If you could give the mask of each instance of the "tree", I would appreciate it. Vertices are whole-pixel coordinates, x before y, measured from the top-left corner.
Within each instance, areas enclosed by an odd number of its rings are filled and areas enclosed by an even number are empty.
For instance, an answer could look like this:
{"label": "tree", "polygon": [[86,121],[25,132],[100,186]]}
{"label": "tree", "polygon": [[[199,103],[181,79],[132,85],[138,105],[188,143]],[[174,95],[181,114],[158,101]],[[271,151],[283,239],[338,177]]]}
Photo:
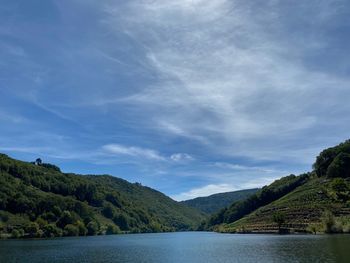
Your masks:
{"label": "tree", "polygon": [[87,235],[88,231],[88,230],[85,226],[85,224],[81,221],[77,221],[75,225],[77,226],[79,230],[79,234],[80,236],[84,236]]}
{"label": "tree", "polygon": [[21,237],[21,233],[16,229],[13,229],[11,233],[11,237],[14,238],[20,238]]}
{"label": "tree", "polygon": [[121,229],[125,231],[125,230],[129,230],[130,227],[129,226],[128,218],[123,214],[120,214],[116,216],[113,219],[113,220],[120,228]]}
{"label": "tree", "polygon": [[[329,167],[335,159],[339,154],[350,154],[350,140],[348,140],[334,147],[329,148],[322,151],[316,159],[316,161],[313,166],[314,169],[316,173],[319,177],[327,175],[328,177],[328,169]],[[331,177],[346,177],[344,176],[334,175],[332,176],[332,172],[331,174],[329,174]]]}
{"label": "tree", "polygon": [[98,234],[99,228],[99,226],[96,221],[90,221],[87,225],[88,235],[94,235]]}
{"label": "tree", "polygon": [[48,222],[42,218],[40,217],[38,217],[35,222],[38,224],[41,229],[46,225],[48,224]]}
{"label": "tree", "polygon": [[118,227],[114,225],[109,224],[107,227],[106,232],[107,235],[117,234],[121,232],[120,231],[119,227]]}
{"label": "tree", "polygon": [[69,224],[65,226],[64,229],[64,235],[69,236],[78,236],[79,234],[79,230],[77,226],[70,224]]}
{"label": "tree", "polygon": [[104,205],[102,212],[105,217],[112,219],[114,217],[115,213],[115,208],[110,204],[108,203]]}
{"label": "tree", "polygon": [[26,229],[26,231],[29,235],[29,237],[34,238],[34,237],[38,237],[40,236],[39,229],[39,225],[37,223],[33,222],[32,222],[27,225],[25,231]]}
{"label": "tree", "polygon": [[281,228],[282,226],[285,222],[285,214],[281,212],[278,211],[273,214],[273,220],[278,226],[279,233],[281,233]]}
{"label": "tree", "polygon": [[47,238],[54,237],[59,237],[63,235],[61,234],[63,234],[61,229],[59,228],[54,224],[49,224],[43,227],[44,237],[49,237]]}
{"label": "tree", "polygon": [[77,221],[76,218],[71,212],[67,211],[63,211],[61,218],[58,220],[57,225],[62,228],[68,224],[72,224],[76,222]]}
{"label": "tree", "polygon": [[324,227],[325,233],[332,233],[334,231],[335,221],[334,216],[332,212],[328,210],[327,210],[323,213],[322,218],[322,222]]}
{"label": "tree", "polygon": [[337,155],[329,166],[327,170],[327,177],[333,178],[338,177],[342,177],[347,178],[345,177],[350,177],[350,154],[346,153],[341,153]]}
{"label": "tree", "polygon": [[36,165],[41,165],[42,164],[42,160],[39,158],[37,158],[35,162]]}

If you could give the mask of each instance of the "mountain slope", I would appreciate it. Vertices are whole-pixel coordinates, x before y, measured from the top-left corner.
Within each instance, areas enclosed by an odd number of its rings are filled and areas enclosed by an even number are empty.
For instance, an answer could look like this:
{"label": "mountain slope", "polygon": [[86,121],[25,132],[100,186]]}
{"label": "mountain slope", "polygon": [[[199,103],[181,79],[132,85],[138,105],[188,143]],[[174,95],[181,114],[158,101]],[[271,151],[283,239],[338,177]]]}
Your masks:
{"label": "mountain slope", "polygon": [[207,228],[212,228],[212,227],[220,224],[233,222],[249,214],[255,210],[272,202],[278,199],[292,191],[299,186],[305,183],[308,179],[308,175],[294,176],[296,175],[289,175],[273,182],[271,185],[265,186],[254,194],[243,200],[235,202],[230,206],[211,216],[207,224]]}
{"label": "mountain slope", "polygon": [[206,197],[200,197],[180,202],[186,205],[197,209],[207,214],[212,214],[228,206],[232,203],[236,201],[242,200],[255,193],[260,189],[256,188],[254,189],[249,189],[223,193],[214,194]]}
{"label": "mountain slope", "polygon": [[[245,200],[233,203],[229,208],[221,211],[210,218],[205,227],[222,232],[299,232],[350,232],[350,140],[333,147],[325,150],[321,152],[313,166],[314,170],[310,173],[296,177],[291,176],[283,178],[260,190],[256,195]],[[280,190],[273,185],[279,181]]]}
{"label": "mountain slope", "polygon": [[[330,180],[322,178],[313,178],[305,184],[297,188],[293,191],[279,199],[265,206],[261,207],[243,218],[230,224],[225,225],[221,229],[222,232],[232,232],[241,231],[248,232],[273,231],[277,230],[277,226],[273,219],[273,215],[276,213],[283,213],[284,219],[283,226],[288,229],[289,232],[306,232],[312,224],[321,228],[322,218],[326,210],[331,212],[335,218],[346,217],[350,217],[350,206],[343,201],[335,197],[333,189],[334,179]],[[350,223],[349,219],[346,220]]]}
{"label": "mountain slope", "polygon": [[5,155],[0,153],[0,232],[5,236],[11,234],[16,237],[21,236],[44,237],[66,235],[87,235],[122,232],[150,232],[187,230],[195,228],[204,217],[201,213],[194,209],[181,204],[153,189],[110,176],[89,176],[61,173],[58,167],[41,163],[37,165],[12,159]]}

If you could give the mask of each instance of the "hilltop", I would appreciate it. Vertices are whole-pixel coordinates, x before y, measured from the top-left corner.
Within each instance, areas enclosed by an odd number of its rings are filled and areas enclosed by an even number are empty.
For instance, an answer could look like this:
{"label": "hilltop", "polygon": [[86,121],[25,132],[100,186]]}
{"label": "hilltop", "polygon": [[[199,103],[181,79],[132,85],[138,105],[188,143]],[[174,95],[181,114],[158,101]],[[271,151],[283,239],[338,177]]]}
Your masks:
{"label": "hilltop", "polygon": [[255,187],[254,189],[250,189],[228,192],[215,194],[205,197],[198,197],[193,199],[187,200],[180,202],[186,205],[197,209],[207,214],[212,214],[218,212],[219,210],[228,206],[232,203],[238,201],[245,199],[249,196],[255,194],[259,189]]}
{"label": "hilltop", "polygon": [[155,190],[137,183],[130,183],[122,179],[107,175],[81,175],[61,172],[57,166],[43,163],[39,159],[34,164],[13,159],[4,154],[0,154],[0,234],[4,237],[42,237],[88,235],[123,233],[178,231],[195,229],[204,218],[204,215],[197,210],[179,203]]}

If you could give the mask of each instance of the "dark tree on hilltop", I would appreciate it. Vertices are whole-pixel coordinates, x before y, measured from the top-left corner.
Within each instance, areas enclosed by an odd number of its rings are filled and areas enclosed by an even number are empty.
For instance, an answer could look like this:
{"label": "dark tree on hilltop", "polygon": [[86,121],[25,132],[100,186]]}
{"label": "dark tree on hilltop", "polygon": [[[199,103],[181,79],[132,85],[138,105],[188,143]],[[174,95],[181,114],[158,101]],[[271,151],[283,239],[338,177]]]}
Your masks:
{"label": "dark tree on hilltop", "polygon": [[[337,177],[348,177],[340,174],[336,171],[339,167],[342,172],[350,173],[346,170],[350,167],[349,163],[350,157],[350,140],[348,140],[334,147],[329,148],[322,151],[316,159],[316,161],[313,166],[314,169],[318,177],[324,176]],[[329,168],[333,165],[332,171],[328,172]]]}
{"label": "dark tree on hilltop", "polygon": [[338,154],[329,166],[327,170],[327,177],[332,177],[330,178],[339,177],[350,177],[350,154],[346,153],[341,153],[339,154]]}

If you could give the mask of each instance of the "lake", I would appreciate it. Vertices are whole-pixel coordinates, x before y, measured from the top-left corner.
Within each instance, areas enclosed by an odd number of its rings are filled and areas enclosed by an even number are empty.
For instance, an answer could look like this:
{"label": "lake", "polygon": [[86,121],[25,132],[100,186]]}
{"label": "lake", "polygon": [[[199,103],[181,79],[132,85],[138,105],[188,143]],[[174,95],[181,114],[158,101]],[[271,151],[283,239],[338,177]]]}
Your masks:
{"label": "lake", "polygon": [[133,263],[137,262],[148,263],[172,262],[209,263],[216,262],[220,263],[235,262],[350,262],[350,235],[265,235],[243,234],[222,234],[207,232],[181,232],[175,233],[141,234],[104,236],[48,239],[44,240],[0,240],[0,263],[14,262],[18,263],[71,262],[97,262],[101,263],[124,262]]}

